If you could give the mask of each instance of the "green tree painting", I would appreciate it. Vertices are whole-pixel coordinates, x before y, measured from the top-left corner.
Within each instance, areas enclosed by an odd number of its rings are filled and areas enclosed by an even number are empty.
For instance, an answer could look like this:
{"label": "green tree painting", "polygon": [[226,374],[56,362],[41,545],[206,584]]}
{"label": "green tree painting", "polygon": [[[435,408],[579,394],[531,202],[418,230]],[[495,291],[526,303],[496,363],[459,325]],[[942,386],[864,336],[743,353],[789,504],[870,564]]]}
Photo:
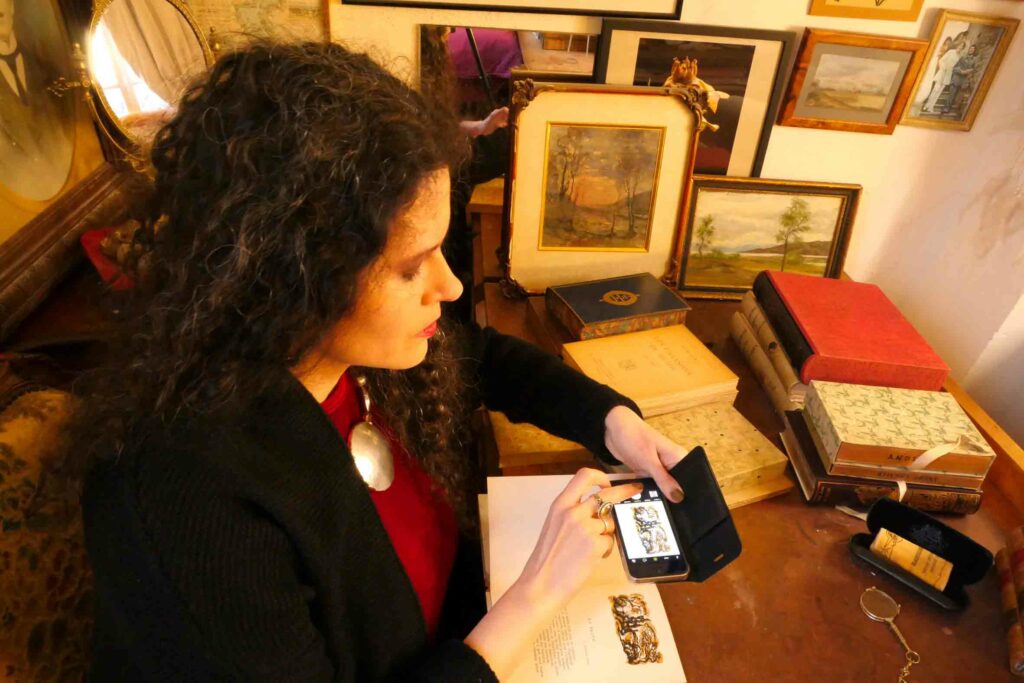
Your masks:
{"label": "green tree painting", "polygon": [[806,200],[795,196],[786,210],[780,217],[780,228],[775,236],[776,241],[782,243],[782,256],[780,270],[785,271],[789,251],[791,246],[797,246],[802,241],[801,234],[809,231],[812,227],[810,208]]}

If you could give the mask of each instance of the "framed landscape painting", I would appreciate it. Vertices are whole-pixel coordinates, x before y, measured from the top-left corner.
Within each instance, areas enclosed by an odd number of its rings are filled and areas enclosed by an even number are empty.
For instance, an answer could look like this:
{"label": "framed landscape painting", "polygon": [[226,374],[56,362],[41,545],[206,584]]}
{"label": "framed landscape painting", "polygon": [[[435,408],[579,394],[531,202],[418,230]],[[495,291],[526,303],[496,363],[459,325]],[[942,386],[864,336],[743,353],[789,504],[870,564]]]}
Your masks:
{"label": "framed landscape painting", "polygon": [[960,130],[970,130],[1019,23],[1017,19],[966,13],[943,10],[935,26],[925,60],[925,65],[913,86],[909,104],[901,123],[919,126]]}
{"label": "framed landscape painting", "polygon": [[697,84],[708,92],[709,110],[704,113],[710,125],[701,133],[694,172],[738,176],[759,176],[774,120],[777,115],[795,53],[797,34],[792,32],[683,24],[676,22],[607,20],[603,24],[594,78],[601,83],[663,88],[688,83]]}
{"label": "framed landscape painting", "polygon": [[513,147],[506,179],[501,252],[506,283],[521,293],[541,293],[551,286],[647,271],[676,280],[678,260],[672,260],[680,242],[683,194],[691,174],[698,135],[703,124],[701,98],[694,87],[669,92],[642,88],[566,83],[538,83],[528,80],[514,82],[509,126]]}
{"label": "framed landscape painting", "polygon": [[757,273],[763,270],[775,270],[837,278],[841,275],[861,189],[858,185],[700,176],[694,176],[689,190],[680,287],[688,296],[708,298],[740,298],[750,288]]}
{"label": "framed landscape painting", "polygon": [[780,125],[884,134],[892,133],[909,99],[911,87],[921,68],[928,43],[922,40],[809,29],[804,36],[779,120]]}

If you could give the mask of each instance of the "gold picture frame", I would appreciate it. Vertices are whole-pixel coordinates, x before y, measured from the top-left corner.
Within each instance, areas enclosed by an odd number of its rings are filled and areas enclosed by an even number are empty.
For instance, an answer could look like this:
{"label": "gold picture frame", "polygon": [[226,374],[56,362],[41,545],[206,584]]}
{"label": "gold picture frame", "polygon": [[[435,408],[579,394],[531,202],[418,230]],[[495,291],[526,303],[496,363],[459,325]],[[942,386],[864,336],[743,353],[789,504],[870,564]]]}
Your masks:
{"label": "gold picture frame", "polygon": [[811,4],[808,10],[809,15],[897,21],[916,21],[920,14],[924,0],[811,0]]}
{"label": "gold picture frame", "polygon": [[677,286],[690,298],[740,299],[750,288],[757,273],[763,270],[784,270],[832,278],[841,277],[862,187],[852,184],[744,178],[695,174],[691,180],[685,216],[686,231],[681,251],[681,272]]}
{"label": "gold picture frame", "polygon": [[802,41],[778,121],[779,125],[882,134],[892,134],[909,100],[912,85],[920,72],[928,42],[923,40],[815,29],[808,29]]}
{"label": "gold picture frame", "polygon": [[[942,10],[932,32],[930,43],[924,59],[924,66],[913,84],[907,106],[900,123],[915,126],[966,131],[970,130],[999,68],[1019,23],[1018,19],[949,10]],[[973,46],[976,63],[966,69],[961,67],[964,57],[971,56]],[[964,42],[957,45],[963,36]]]}
{"label": "gold picture frame", "polygon": [[550,286],[648,271],[672,283],[678,278],[682,209],[696,154],[698,135],[705,125],[706,95],[696,86],[662,89],[570,83],[541,83],[527,80],[514,82],[510,115],[510,151],[503,210],[501,259],[506,286],[522,294],[541,293]]}

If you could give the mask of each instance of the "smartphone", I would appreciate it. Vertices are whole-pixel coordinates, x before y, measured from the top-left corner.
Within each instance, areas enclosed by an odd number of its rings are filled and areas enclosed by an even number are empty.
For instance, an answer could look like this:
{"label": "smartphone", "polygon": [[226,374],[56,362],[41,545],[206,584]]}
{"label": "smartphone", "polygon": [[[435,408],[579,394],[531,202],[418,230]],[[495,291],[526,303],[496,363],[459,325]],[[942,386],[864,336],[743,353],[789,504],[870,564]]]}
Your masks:
{"label": "smartphone", "polygon": [[[653,479],[639,479],[634,481],[643,485],[643,491],[632,497],[615,505],[613,509],[617,539],[625,569],[630,578],[638,582],[682,581],[690,575],[690,566],[682,550],[682,545],[671,514]],[[633,482],[615,481],[616,485]]]}

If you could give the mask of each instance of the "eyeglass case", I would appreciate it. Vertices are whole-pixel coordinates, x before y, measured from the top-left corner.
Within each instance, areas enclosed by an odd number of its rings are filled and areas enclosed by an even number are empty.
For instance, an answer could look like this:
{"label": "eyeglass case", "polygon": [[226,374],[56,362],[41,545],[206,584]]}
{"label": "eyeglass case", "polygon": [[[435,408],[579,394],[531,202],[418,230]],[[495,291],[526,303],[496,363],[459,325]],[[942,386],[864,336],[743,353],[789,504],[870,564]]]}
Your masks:
{"label": "eyeglass case", "polygon": [[690,566],[690,572],[686,580],[690,582],[701,582],[711,577],[739,556],[742,549],[742,544],[722,492],[703,448],[698,446],[669,471],[684,490],[684,500],[680,503],[669,503],[669,508],[681,541],[682,549]]}
{"label": "eyeglass case", "polygon": [[[947,610],[963,610],[970,602],[964,587],[978,582],[987,574],[993,563],[993,556],[988,550],[968,537],[927,514],[888,498],[883,498],[876,501],[868,511],[867,522],[869,533],[858,533],[849,540],[849,548],[854,557],[870,565]],[[869,547],[882,527],[951,562],[953,566],[946,588],[941,592],[901,567],[873,553]]]}

